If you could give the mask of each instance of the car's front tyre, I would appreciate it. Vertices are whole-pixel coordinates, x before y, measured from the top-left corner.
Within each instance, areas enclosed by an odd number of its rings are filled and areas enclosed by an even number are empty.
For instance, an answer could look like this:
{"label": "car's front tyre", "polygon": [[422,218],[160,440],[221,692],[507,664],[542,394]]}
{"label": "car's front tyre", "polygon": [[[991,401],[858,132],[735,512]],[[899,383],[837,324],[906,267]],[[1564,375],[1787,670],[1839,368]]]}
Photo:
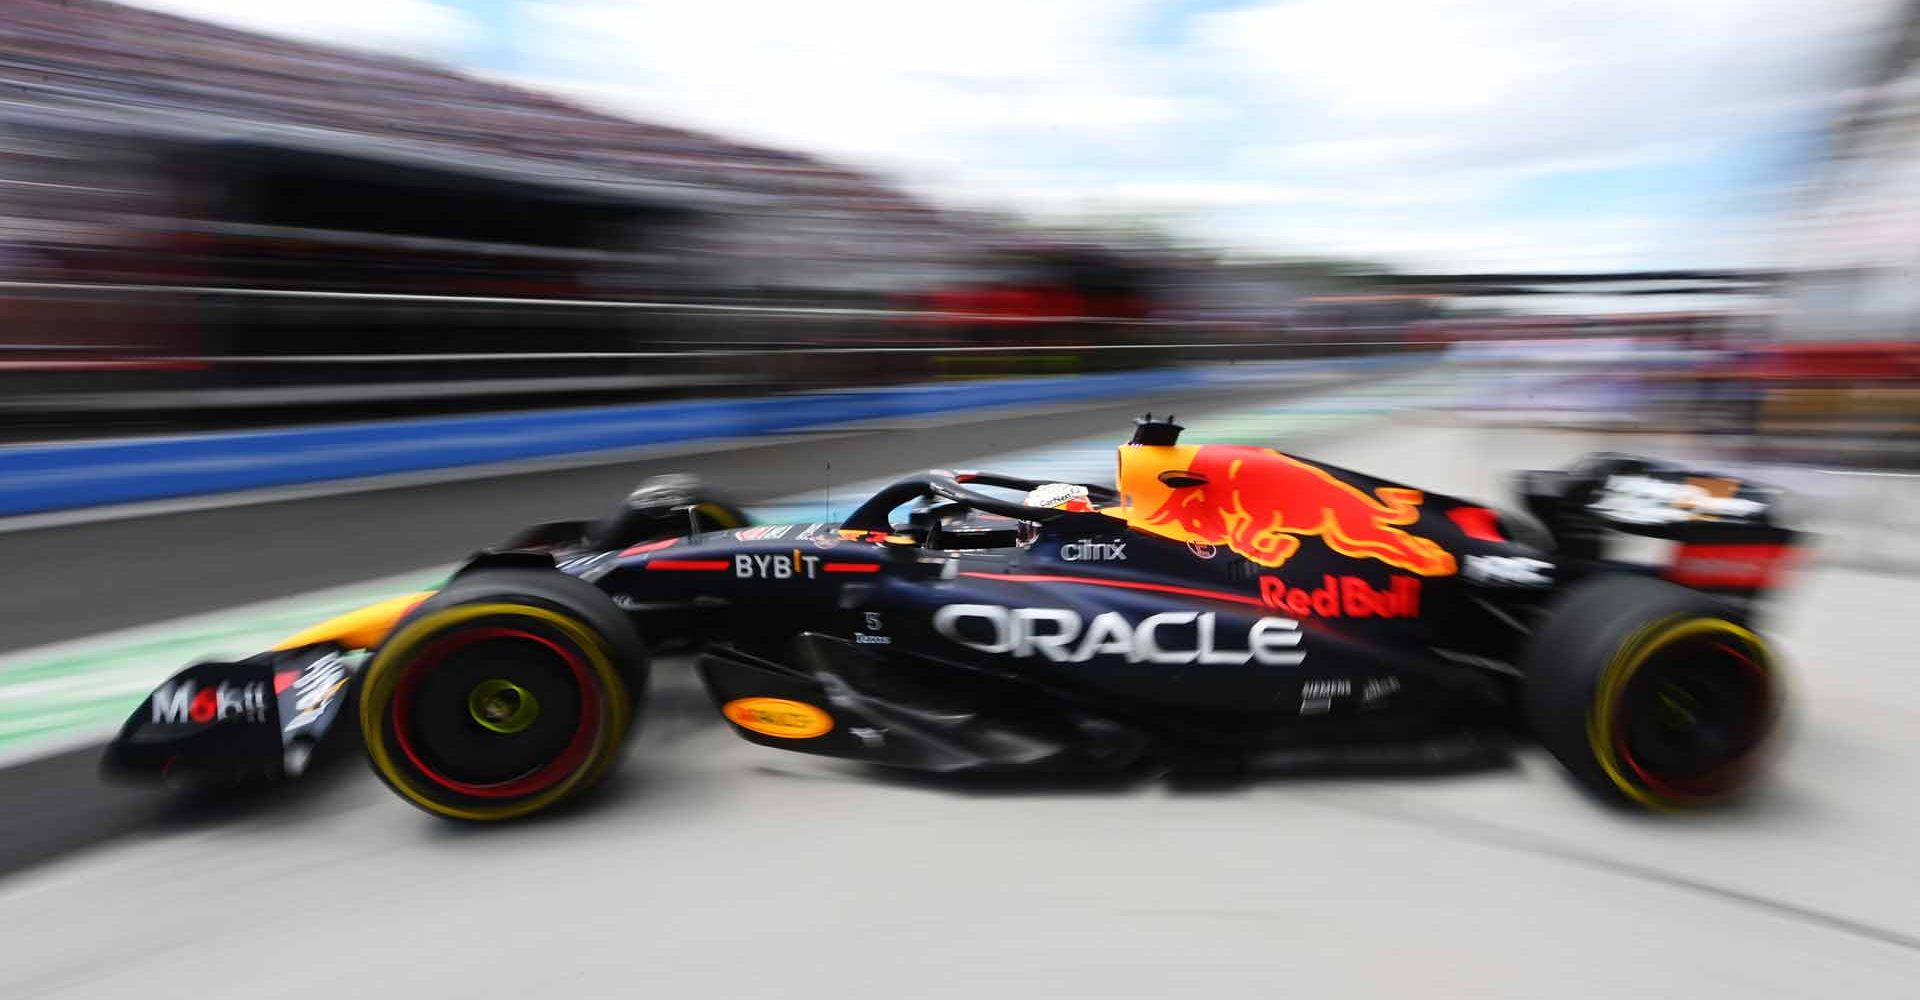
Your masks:
{"label": "car's front tyre", "polygon": [[404,799],[435,815],[466,821],[499,821],[527,816],[575,797],[594,786],[615,762],[633,721],[647,675],[645,655],[630,623],[596,587],[551,571],[493,570],[465,575],[405,617],[373,656],[361,693],[360,716],[368,759],[377,775]]}

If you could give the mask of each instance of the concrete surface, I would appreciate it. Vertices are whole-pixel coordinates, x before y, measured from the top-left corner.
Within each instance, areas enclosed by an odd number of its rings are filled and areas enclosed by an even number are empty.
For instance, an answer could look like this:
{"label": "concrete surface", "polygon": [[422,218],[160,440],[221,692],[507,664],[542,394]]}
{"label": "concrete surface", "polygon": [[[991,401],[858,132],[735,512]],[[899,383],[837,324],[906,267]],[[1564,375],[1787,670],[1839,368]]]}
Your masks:
{"label": "concrete surface", "polygon": [[[650,726],[603,794],[562,815],[501,829],[451,827],[404,806],[356,766],[253,802],[182,805],[151,802],[139,833],[68,854],[0,881],[0,926],[8,927],[0,996],[387,996],[1008,997],[1331,996],[1404,997],[1908,997],[1920,995],[1920,798],[1920,687],[1910,677],[1916,580],[1816,569],[1780,604],[1776,630],[1795,667],[1796,711],[1772,780],[1739,808],[1666,820],[1606,810],[1580,794],[1545,754],[1521,749],[1510,765],[1454,776],[1270,778],[1228,788],[979,786],[907,778],[747,745],[722,730],[684,670],[666,669]],[[1442,490],[1496,497],[1496,471],[1561,462],[1598,442],[1561,434],[1416,425],[1328,442],[1308,454]]]}

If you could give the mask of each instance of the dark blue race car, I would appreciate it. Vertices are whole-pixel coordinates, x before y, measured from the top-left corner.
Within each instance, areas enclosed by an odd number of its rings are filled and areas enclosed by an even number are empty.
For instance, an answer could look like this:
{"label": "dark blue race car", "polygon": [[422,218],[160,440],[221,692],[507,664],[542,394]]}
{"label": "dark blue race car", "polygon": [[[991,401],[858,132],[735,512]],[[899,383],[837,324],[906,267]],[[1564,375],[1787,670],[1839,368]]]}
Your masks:
{"label": "dark blue race car", "polygon": [[[441,817],[481,821],[521,817],[579,795],[611,768],[642,714],[653,656],[689,650],[720,714],[743,739],[770,747],[932,772],[1079,771],[1242,766],[1264,760],[1426,758],[1472,734],[1531,732],[1589,789],[1624,804],[1671,809],[1720,801],[1748,784],[1780,706],[1774,654],[1748,626],[1751,607],[1788,566],[1798,536],[1776,521],[1777,492],[1753,482],[1625,456],[1595,455],[1567,470],[1518,476],[1525,514],[1508,513],[1255,446],[1179,444],[1179,425],[1146,418],[1119,452],[1115,485],[1052,483],[986,473],[931,471],[890,484],[840,523],[758,525],[687,477],[645,483],[607,519],[539,525],[472,558],[441,591],[389,601],[315,627],[254,658],[187,667],[141,705],[106,754],[105,771],[121,779],[222,783],[301,774],[322,744],[357,726],[374,771],[403,798]],[[1654,539],[1666,556],[1649,564],[1608,558],[1622,534]]]}

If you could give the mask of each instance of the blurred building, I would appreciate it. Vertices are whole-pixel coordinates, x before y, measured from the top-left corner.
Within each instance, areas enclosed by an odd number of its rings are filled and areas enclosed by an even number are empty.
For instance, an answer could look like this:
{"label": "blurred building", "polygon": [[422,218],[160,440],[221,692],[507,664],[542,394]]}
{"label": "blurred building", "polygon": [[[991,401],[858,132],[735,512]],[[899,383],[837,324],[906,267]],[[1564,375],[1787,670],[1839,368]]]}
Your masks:
{"label": "blurred building", "polygon": [[308,45],[93,0],[9,0],[0,18],[0,192],[0,277],[15,280],[100,281],[496,296],[729,298],[772,302],[882,296],[944,280],[984,252],[978,234],[869,174],[806,155],[602,114],[557,99],[410,60]]}
{"label": "blurred building", "polygon": [[5,0],[0,9],[0,337],[0,424],[21,435],[52,427],[183,427],[222,421],[337,419],[343,405],[357,415],[538,404],[560,391],[573,400],[1131,367],[1165,361],[1167,332],[1152,321],[1163,284],[1151,247],[1126,248],[982,214],[936,209],[882,178],[819,157],[616,116],[422,62],[265,36],[100,0]]}
{"label": "blurred building", "polygon": [[1833,127],[1827,158],[1816,174],[1793,227],[1788,262],[1796,273],[1788,286],[1779,330],[1786,339],[1822,341],[1879,341],[1920,339],[1920,193],[1920,0],[1909,0],[1887,40],[1888,44],[1868,68],[1858,96]]}

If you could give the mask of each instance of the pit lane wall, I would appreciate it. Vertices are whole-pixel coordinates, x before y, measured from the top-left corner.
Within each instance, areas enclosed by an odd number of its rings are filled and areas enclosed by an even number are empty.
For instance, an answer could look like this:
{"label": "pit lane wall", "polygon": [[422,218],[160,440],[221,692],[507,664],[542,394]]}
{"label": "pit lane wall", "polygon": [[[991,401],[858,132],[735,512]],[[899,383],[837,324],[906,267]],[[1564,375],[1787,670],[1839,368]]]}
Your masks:
{"label": "pit lane wall", "polygon": [[1356,358],[1284,363],[1200,366],[1086,375],[916,385],[813,393],[429,418],[136,439],[26,445],[0,448],[0,518],[212,494],[620,452],[643,447],[761,436],[882,419],[916,417],[978,410],[1120,399],[1212,385],[1225,387],[1263,378],[1359,374],[1406,362],[1389,358]]}

